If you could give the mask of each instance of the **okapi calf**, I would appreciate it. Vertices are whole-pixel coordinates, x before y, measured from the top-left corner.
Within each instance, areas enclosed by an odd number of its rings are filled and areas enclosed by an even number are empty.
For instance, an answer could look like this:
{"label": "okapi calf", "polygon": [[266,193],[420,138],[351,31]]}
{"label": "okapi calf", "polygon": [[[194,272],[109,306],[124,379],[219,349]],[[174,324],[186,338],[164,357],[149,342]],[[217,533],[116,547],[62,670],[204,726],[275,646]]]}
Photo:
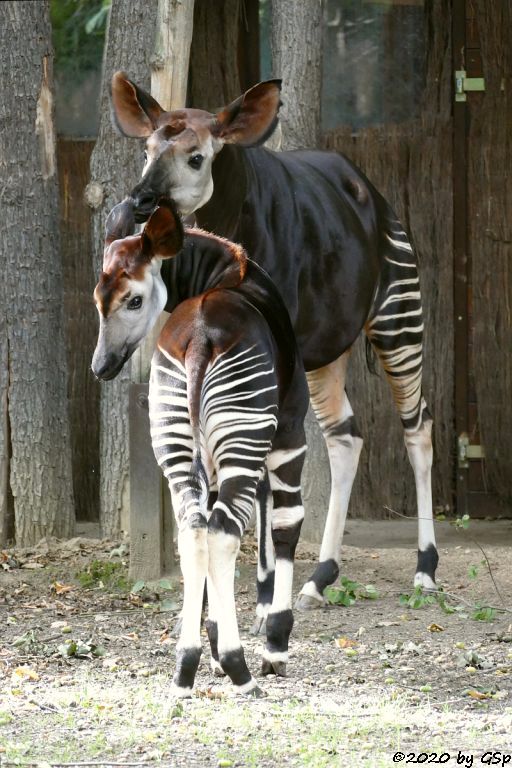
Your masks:
{"label": "okapi calf", "polygon": [[[234,592],[234,571],[240,540],[254,507],[257,487],[266,470],[270,487],[270,516],[276,560],[274,592],[266,624],[267,638],[261,672],[285,674],[293,617],[291,607],[294,554],[303,518],[300,481],[306,447],[303,424],[308,404],[308,388],[288,313],[270,278],[235,244],[199,230],[184,230],[172,202],[162,199],[141,235],[125,236],[134,226],[132,202],[129,198],[112,210],[108,220],[103,270],[94,293],[100,317],[99,338],[91,366],[96,377],[107,380],[116,376],[170,301],[174,309],[160,335],[152,361],[149,398],[151,433],[154,453],[168,481],[179,531],[178,544],[184,583],[184,602],[174,681],[177,695],[190,696],[201,654],[200,625],[204,585],[207,581],[209,620],[207,625],[215,670],[221,668],[241,693],[261,693],[245,662],[237,625]],[[167,272],[165,283],[160,272],[164,264]]]}

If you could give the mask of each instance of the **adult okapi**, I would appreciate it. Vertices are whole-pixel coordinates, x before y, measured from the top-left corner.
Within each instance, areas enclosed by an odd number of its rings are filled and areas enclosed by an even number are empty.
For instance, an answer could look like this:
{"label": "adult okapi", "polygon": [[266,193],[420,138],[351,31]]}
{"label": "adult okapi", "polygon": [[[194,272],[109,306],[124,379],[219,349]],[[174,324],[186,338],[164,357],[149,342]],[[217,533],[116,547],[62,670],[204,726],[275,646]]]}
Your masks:
{"label": "adult okapi", "polygon": [[147,139],[142,179],[132,192],[137,221],[146,221],[162,194],[174,199],[182,215],[193,214],[199,226],[242,244],[252,258],[272,276],[289,311],[307,374],[311,402],[327,444],[332,479],[330,501],[318,566],[300,594],[295,607],[304,609],[321,605],[323,589],[337,578],[346,514],[362,443],[344,387],[350,348],[363,328],[385,370],[403,426],[405,443],[415,477],[419,527],[417,565],[414,584],[433,589],[438,558],[433,525],[431,485],[432,447],[432,419],[421,392],[423,322],[417,263],[408,238],[389,205],[359,170],[343,156],[332,152],[301,150],[276,153],[260,147],[276,127],[280,102],[280,80],[259,83],[215,114],[198,109],[185,109],[168,112],[120,71],[112,77],[112,98],[115,123],[125,136]]}

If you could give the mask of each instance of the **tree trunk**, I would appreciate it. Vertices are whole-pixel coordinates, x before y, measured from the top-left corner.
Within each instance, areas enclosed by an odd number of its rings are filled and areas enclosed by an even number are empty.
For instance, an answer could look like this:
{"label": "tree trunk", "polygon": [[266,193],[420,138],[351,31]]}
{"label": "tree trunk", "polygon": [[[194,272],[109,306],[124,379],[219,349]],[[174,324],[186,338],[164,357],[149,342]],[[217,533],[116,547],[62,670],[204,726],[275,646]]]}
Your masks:
{"label": "tree trunk", "polygon": [[91,246],[91,212],[84,199],[84,190],[89,180],[90,156],[94,145],[93,141],[59,137],[57,145],[60,197],[60,233],[63,276],[63,302],[66,319],[66,337],[68,377],[68,394],[72,457],[73,483],[76,517],[78,521],[99,521],[99,400],[100,388],[91,371],[91,350],[95,345],[97,330],[97,313],[91,298],[95,283],[90,256]]}
{"label": "tree trunk", "polygon": [[[320,134],[321,73],[322,53],[322,1],[318,0],[305,3],[300,0],[272,0],[272,50],[273,76],[282,78],[282,106],[280,112],[281,138],[281,148],[287,150],[302,147],[316,148]],[[306,436],[308,449],[302,479],[303,500],[306,510],[304,536],[310,540],[317,541],[321,539],[324,521],[329,502],[330,479],[329,464],[325,443],[313,412],[310,407],[306,420]]]}
{"label": "tree trunk", "polygon": [[272,0],[272,50],[273,76],[282,78],[282,106],[280,112],[280,120],[283,137],[283,149],[287,150],[307,147],[312,148],[318,146],[320,135],[320,128],[322,44],[322,24],[323,4],[322,0],[310,0],[306,3],[301,0]]}
{"label": "tree trunk", "polygon": [[240,0],[196,0],[194,11],[193,34],[190,63],[188,106],[214,111],[238,97],[241,91],[237,60]]}
{"label": "tree trunk", "polygon": [[[139,179],[143,164],[143,144],[119,135],[112,125],[109,91],[112,74],[119,69],[125,70],[136,83],[146,89],[150,90],[151,57],[154,47],[158,4],[156,0],[113,0],[108,24],[101,99],[101,113],[98,139],[91,158],[91,181],[87,190],[88,202],[94,210],[92,231],[95,276],[100,272],[102,260],[105,220],[111,208],[125,196]],[[129,504],[128,405],[128,386],[131,377],[128,364],[115,380],[102,384],[100,411],[100,519],[103,535],[115,535],[128,518]]]}
{"label": "tree trunk", "polygon": [[2,299],[0,303],[0,364],[3,370],[0,380],[0,501],[3,505],[0,517],[8,516],[9,490],[6,486],[6,465],[9,464],[9,482],[14,502],[16,540],[18,545],[30,545],[47,535],[66,537],[73,533],[74,522],[65,348],[63,334],[63,294],[58,232],[58,194],[51,90],[52,56],[49,4],[44,2],[3,2],[0,7],[0,120],[3,127],[0,151],[0,168],[2,179],[3,224],[0,237],[3,262]]}

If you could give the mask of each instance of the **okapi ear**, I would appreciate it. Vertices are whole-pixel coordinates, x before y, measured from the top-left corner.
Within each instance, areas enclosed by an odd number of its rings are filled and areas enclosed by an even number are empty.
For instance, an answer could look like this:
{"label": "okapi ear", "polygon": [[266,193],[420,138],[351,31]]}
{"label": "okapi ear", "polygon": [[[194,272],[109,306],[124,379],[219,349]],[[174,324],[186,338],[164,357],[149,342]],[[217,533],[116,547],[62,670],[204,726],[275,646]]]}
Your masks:
{"label": "okapi ear", "polygon": [[121,239],[134,233],[135,229],[135,220],[133,210],[134,206],[134,202],[131,197],[127,197],[120,203],[115,206],[110,212],[107,219],[105,227],[105,246],[107,246],[115,240]]}
{"label": "okapi ear", "polygon": [[252,87],[236,100],[222,109],[216,116],[216,122],[212,131],[215,136],[226,143],[235,143],[245,147],[255,146],[264,142],[274,130],[278,121],[278,113],[281,103],[280,99],[281,81],[277,79],[262,82]]}
{"label": "okapi ear", "polygon": [[161,198],[157,207],[150,217],[142,234],[142,250],[145,256],[151,259],[155,257],[163,259],[173,257],[182,249],[184,236],[183,226],[177,209],[172,201],[166,198]]}
{"label": "okapi ear", "polygon": [[119,71],[113,75],[111,85],[111,93],[114,122],[121,133],[126,136],[134,138],[144,138],[150,136],[157,126],[158,119],[165,111],[152,96],[129,80],[125,72]]}

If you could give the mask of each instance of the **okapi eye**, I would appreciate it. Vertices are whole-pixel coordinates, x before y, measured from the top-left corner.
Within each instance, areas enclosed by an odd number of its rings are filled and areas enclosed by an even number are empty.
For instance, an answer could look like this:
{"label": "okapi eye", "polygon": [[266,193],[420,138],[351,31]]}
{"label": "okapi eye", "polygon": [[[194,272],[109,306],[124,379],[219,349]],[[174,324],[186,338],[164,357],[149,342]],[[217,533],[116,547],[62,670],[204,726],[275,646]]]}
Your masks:
{"label": "okapi eye", "polygon": [[204,159],[204,157],[200,154],[196,154],[192,156],[191,156],[189,160],[188,159],[188,164],[194,169],[198,170],[201,166]]}
{"label": "okapi eye", "polygon": [[135,296],[128,302],[127,306],[127,310],[135,310],[140,308],[142,304],[142,297],[140,296]]}

